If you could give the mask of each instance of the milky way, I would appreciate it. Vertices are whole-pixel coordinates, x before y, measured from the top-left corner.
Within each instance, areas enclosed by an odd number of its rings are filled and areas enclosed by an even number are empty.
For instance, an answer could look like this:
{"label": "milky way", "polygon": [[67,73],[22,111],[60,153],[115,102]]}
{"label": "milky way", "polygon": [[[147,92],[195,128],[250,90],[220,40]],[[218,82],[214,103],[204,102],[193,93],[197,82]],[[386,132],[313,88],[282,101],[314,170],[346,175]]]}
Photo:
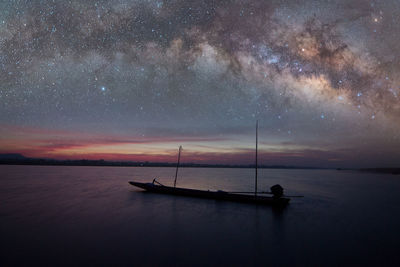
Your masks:
{"label": "milky way", "polygon": [[386,1],[343,0],[331,1],[115,1],[7,1],[0,3],[0,131],[0,153],[16,152],[31,156],[69,158],[93,158],[173,161],[178,146],[183,143],[187,161],[248,163],[253,161],[254,131],[255,120],[259,120],[261,159],[264,164],[327,166],[395,166],[400,155],[400,75],[400,1]]}

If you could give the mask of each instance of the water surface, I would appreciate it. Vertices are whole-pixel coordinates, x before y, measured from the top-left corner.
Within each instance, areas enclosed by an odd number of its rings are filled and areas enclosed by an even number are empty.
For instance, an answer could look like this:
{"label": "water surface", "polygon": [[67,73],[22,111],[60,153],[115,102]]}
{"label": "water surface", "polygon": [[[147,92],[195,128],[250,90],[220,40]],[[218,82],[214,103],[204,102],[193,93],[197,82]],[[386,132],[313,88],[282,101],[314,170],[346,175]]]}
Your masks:
{"label": "water surface", "polygon": [[[240,265],[399,265],[400,229],[400,176],[331,170],[295,170],[265,169],[259,170],[259,190],[267,190],[272,184],[280,183],[289,195],[305,194],[305,198],[293,199],[290,205],[281,212],[263,206],[144,193],[128,184],[130,180],[148,182],[155,178],[167,185],[173,185],[174,168],[98,167],[41,166],[0,166],[0,265],[85,265],[89,264],[106,265]],[[177,186],[195,188],[234,191],[254,190],[254,169],[243,169],[181,168]]]}

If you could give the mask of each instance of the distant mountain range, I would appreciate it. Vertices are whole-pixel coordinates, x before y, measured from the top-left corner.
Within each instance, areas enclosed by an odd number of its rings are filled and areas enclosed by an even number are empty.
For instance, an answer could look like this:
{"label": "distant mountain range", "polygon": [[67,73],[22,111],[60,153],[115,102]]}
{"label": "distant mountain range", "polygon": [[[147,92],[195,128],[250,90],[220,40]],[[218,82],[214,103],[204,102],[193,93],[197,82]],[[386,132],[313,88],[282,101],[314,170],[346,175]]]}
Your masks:
{"label": "distant mountain range", "polygon": [[27,159],[26,157],[20,154],[14,153],[11,153],[7,154],[0,154],[0,160],[16,160]]}

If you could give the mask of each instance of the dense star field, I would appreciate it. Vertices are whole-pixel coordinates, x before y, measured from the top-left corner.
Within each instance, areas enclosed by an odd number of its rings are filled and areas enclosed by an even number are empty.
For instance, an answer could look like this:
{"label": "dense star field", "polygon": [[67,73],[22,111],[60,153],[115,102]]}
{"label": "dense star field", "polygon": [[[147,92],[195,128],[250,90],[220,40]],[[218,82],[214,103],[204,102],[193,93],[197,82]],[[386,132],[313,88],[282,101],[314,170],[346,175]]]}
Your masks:
{"label": "dense star field", "polygon": [[4,1],[0,5],[0,153],[21,153],[30,157],[124,160],[175,161],[178,145],[185,147],[182,156],[183,162],[248,164],[254,161],[255,122],[259,119],[260,163],[331,167],[396,167],[400,153],[400,2],[395,0],[277,1],[126,1],[122,0],[104,1]]}

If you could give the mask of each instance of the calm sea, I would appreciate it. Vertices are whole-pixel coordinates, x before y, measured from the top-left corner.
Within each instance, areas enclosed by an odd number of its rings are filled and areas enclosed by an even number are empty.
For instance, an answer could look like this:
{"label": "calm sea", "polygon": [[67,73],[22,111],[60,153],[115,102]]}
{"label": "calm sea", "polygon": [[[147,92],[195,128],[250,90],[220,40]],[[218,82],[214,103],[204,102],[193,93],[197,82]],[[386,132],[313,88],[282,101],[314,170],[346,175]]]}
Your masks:
{"label": "calm sea", "polygon": [[[294,199],[286,209],[280,212],[268,207],[245,204],[144,193],[128,184],[130,180],[149,182],[156,176],[161,183],[172,185],[175,168],[22,166],[0,166],[0,266],[19,265],[110,265],[149,266],[170,265],[197,266],[212,265],[216,266],[273,265],[311,265],[315,266],[338,265],[373,265],[377,266],[400,265],[400,176],[332,170],[297,170],[265,169],[259,170],[259,190],[268,190],[270,186],[279,183],[285,188],[287,194],[306,196]],[[177,186],[206,189],[218,189],[230,191],[251,191],[254,187],[254,169],[181,168],[179,174]]]}

